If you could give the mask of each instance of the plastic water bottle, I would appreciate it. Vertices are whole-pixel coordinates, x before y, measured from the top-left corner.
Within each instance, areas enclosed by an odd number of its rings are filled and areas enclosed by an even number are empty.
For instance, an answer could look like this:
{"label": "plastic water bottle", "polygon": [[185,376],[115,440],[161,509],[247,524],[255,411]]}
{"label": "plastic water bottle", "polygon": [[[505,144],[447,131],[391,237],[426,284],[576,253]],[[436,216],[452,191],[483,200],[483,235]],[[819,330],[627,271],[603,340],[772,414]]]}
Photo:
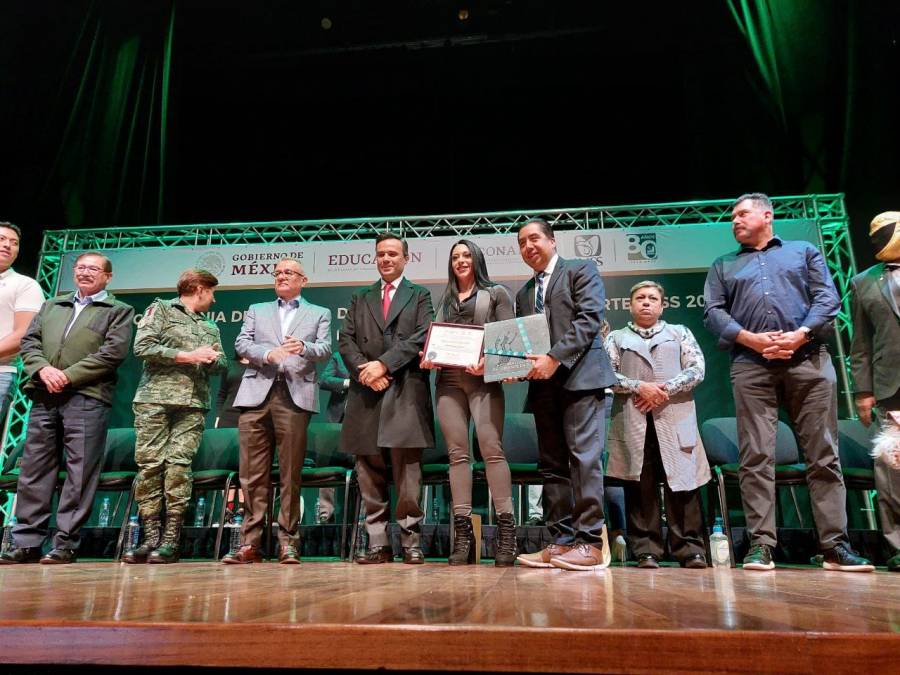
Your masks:
{"label": "plastic water bottle", "polygon": [[98,519],[98,527],[105,528],[109,526],[110,518],[110,497],[104,497],[102,501]]}
{"label": "plastic water bottle", "polygon": [[357,523],[357,533],[355,545],[356,554],[363,554],[367,551],[368,545],[368,539],[366,527],[366,515],[364,509],[360,509],[360,512]]}
{"label": "plastic water bottle", "polygon": [[132,550],[138,548],[140,540],[141,527],[137,515],[132,515],[129,519],[126,535],[126,550]]}
{"label": "plastic water bottle", "polygon": [[432,508],[431,519],[433,523],[438,524],[440,519],[440,502],[439,497],[435,496],[432,502]]}
{"label": "plastic water bottle", "polygon": [[12,533],[13,528],[17,521],[16,517],[12,516],[3,529],[2,538],[2,544],[0,544],[0,553],[9,553],[14,547]]}
{"label": "plastic water bottle", "polygon": [[230,551],[237,551],[241,545],[241,530],[243,519],[241,515],[237,514],[228,526],[230,529]]}
{"label": "plastic water bottle", "polygon": [[201,496],[198,501],[196,505],[194,520],[194,527],[203,527],[204,525],[206,506],[205,498]]}
{"label": "plastic water bottle", "polygon": [[717,517],[713,528],[713,532],[710,538],[710,545],[712,561],[713,568],[731,568],[731,560],[727,537],[723,532],[722,520],[721,517]]}

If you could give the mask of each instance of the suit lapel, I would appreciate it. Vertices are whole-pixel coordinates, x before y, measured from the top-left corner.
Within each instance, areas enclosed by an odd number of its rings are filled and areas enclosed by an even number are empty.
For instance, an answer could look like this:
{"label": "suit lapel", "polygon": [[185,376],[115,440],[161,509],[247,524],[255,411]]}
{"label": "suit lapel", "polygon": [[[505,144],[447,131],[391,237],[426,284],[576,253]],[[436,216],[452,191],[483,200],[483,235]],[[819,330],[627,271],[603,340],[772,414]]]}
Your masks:
{"label": "suit lapel", "polygon": [[880,290],[888,305],[896,316],[900,319],[900,307],[898,307],[893,295],[893,284],[892,273],[886,269],[882,262],[877,270],[879,274],[877,281]]}
{"label": "suit lapel", "polygon": [[553,289],[556,283],[562,275],[566,264],[566,261],[560,257],[557,259],[557,263],[551,276],[546,286],[545,293],[545,307],[546,305],[546,301]]}
{"label": "suit lapel", "polygon": [[556,264],[548,282],[546,285],[544,295],[544,314],[547,316],[548,324],[551,319],[551,309],[549,299],[555,285],[564,273],[565,269],[566,261],[560,257],[558,257]]}
{"label": "suit lapel", "polygon": [[388,325],[394,321],[402,310],[405,305],[411,300],[413,294],[410,282],[404,277],[402,281],[396,290],[390,304],[387,319],[384,325]]}
{"label": "suit lapel", "polygon": [[269,304],[270,310],[270,318],[272,325],[272,330],[277,339],[277,344],[281,344],[284,340],[284,336],[282,335],[281,324],[278,308],[278,302],[277,300]]}
{"label": "suit lapel", "polygon": [[523,301],[520,308],[521,310],[520,314],[523,316],[527,316],[535,313],[534,306],[535,282],[533,275],[528,282],[527,281],[521,294]]}
{"label": "suit lapel", "polygon": [[302,320],[306,318],[309,312],[309,303],[302,298],[298,298],[299,305],[288,327],[287,335],[292,335],[294,331],[301,322]]}
{"label": "suit lapel", "polygon": [[370,286],[366,294],[366,302],[370,310],[372,315],[382,332],[386,326],[382,310],[381,291],[381,282],[379,281]]}

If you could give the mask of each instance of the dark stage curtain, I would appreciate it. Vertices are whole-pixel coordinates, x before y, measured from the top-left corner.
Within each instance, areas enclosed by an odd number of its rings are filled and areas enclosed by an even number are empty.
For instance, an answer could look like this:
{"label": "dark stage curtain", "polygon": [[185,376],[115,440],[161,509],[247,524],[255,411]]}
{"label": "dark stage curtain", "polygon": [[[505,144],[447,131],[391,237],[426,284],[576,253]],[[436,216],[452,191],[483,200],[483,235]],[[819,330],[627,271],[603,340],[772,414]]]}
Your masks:
{"label": "dark stage curtain", "polygon": [[170,99],[173,45],[176,15],[174,2],[133,3],[94,1],[86,8],[53,102],[47,134],[48,159],[40,199],[60,202],[65,221],[56,226],[103,226],[164,221],[166,209],[167,149],[170,143]]}

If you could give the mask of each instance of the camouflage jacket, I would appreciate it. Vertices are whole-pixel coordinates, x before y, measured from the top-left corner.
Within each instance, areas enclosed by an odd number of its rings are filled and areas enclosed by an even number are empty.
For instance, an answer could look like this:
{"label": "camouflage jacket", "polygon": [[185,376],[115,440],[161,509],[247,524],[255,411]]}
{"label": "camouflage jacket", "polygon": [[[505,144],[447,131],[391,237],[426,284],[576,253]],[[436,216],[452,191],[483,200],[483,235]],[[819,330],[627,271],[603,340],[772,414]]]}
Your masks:
{"label": "camouflage jacket", "polygon": [[217,345],[221,352],[221,338],[219,330],[215,323],[186,308],[176,297],[171,300],[156,299],[147,309],[138,326],[134,346],[134,354],[143,361],[143,371],[134,399],[135,403],[154,403],[208,409],[210,405],[210,393],[209,380],[211,375],[226,369],[227,361],[223,353],[214,364],[205,365],[176,363],[175,359],[178,352],[187,352],[204,345],[210,346]]}

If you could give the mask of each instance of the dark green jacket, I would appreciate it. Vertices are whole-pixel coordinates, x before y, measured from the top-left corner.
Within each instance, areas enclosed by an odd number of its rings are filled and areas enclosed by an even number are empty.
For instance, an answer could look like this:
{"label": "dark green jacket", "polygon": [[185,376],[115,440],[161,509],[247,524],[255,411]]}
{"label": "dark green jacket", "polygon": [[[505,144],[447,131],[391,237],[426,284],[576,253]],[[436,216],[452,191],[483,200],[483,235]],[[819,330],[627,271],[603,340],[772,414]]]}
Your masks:
{"label": "dark green jacket", "polygon": [[62,370],[70,381],[66,389],[111,403],[116,379],[116,370],[127,356],[132,335],[133,309],[110,294],[103,300],[92,303],[82,310],[64,340],[63,335],[74,310],[74,293],[69,292],[46,301],[34,319],[21,343],[21,354],[28,379],[23,388],[29,394],[46,388],[37,374],[43,367],[52,366]]}

